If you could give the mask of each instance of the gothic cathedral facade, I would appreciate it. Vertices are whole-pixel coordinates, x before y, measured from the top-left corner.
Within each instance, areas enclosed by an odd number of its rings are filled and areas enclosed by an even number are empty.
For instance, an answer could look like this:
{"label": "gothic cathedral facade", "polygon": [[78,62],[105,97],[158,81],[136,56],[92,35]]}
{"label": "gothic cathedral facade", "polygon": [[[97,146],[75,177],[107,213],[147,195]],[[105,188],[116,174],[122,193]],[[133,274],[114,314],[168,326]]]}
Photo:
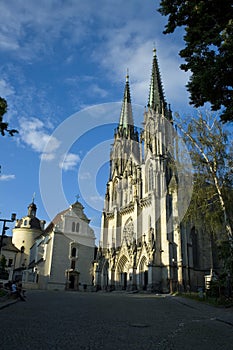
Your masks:
{"label": "gothic cathedral facade", "polygon": [[119,123],[114,135],[114,141],[110,154],[110,176],[107,184],[104,208],[102,214],[101,235],[99,247],[94,265],[94,282],[97,290],[143,290],[166,293],[181,288],[187,287],[193,283],[203,285],[204,274],[209,272],[209,265],[207,261],[199,261],[197,270],[194,265],[193,251],[203,243],[195,236],[196,247],[194,245],[192,236],[179,221],[176,171],[174,165],[174,154],[172,118],[172,113],[165,99],[160,75],[156,50],[154,49],[151,79],[148,104],[144,112],[143,129],[139,131],[134,125],[129,83],[129,79],[127,75]]}

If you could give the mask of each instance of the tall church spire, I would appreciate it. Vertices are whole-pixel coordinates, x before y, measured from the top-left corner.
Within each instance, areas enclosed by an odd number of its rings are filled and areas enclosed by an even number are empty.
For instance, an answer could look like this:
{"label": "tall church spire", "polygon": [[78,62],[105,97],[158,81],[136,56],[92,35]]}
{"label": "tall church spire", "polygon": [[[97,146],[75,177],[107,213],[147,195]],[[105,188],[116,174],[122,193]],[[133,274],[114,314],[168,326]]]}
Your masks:
{"label": "tall church spire", "polygon": [[134,124],[132,110],[131,100],[129,84],[129,78],[128,71],[127,71],[125,88],[124,92],[124,96],[122,106],[120,117],[119,125],[119,129],[122,131],[124,130],[127,132]]}
{"label": "tall church spire", "polygon": [[152,68],[151,81],[149,94],[148,107],[154,110],[158,110],[161,114],[163,108],[166,109],[166,102],[164,96],[162,84],[159,69],[157,57],[156,53],[156,49],[154,47],[153,52],[153,61]]}

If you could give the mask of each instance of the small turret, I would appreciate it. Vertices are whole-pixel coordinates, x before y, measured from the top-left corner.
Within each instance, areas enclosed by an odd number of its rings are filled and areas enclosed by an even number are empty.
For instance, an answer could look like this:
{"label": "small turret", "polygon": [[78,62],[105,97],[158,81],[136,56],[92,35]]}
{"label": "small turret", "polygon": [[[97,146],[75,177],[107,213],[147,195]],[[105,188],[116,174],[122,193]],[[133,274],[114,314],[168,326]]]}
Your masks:
{"label": "small turret", "polygon": [[36,214],[37,208],[34,202],[34,200],[30,205],[29,203],[28,210],[28,217],[36,217]]}

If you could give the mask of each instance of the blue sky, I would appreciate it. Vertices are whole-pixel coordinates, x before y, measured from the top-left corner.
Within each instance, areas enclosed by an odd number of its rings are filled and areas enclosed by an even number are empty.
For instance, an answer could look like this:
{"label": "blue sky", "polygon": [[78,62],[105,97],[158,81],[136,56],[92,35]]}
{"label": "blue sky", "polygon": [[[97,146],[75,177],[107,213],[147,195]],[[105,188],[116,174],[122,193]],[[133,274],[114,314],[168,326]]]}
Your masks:
{"label": "blue sky", "polygon": [[[0,5],[1,20],[0,33],[0,96],[8,101],[8,112],[5,116],[11,127],[18,129],[19,134],[12,138],[7,136],[0,138],[1,155],[0,200],[0,218],[10,218],[11,212],[17,212],[17,219],[27,214],[27,208],[35,192],[35,202],[38,208],[36,216],[48,222],[59,212],[75,201],[77,195],[84,206],[86,215],[90,218],[98,240],[101,214],[106,183],[109,174],[108,163],[114,128],[119,119],[127,69],[129,69],[131,93],[135,123],[139,126],[142,121],[143,106],[147,105],[154,44],[157,49],[157,54],[166,98],[174,112],[185,113],[191,112],[185,87],[189,76],[178,68],[181,62],[178,52],[184,46],[180,29],[172,35],[161,34],[167,21],[156,11],[160,1],[148,0],[143,2],[139,0],[117,1],[111,0],[87,1],[71,0],[66,1],[58,0],[1,0]],[[45,148],[49,139],[49,147]]]}

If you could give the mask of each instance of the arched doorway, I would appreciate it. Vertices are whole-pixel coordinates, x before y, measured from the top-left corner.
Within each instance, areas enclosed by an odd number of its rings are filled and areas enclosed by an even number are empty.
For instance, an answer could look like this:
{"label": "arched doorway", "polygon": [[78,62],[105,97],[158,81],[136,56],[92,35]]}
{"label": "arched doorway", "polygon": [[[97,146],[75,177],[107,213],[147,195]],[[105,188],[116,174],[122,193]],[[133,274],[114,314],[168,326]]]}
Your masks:
{"label": "arched doorway", "polygon": [[66,289],[73,290],[79,290],[79,272],[72,269],[68,270],[66,270],[67,279],[66,282]]}
{"label": "arched doorway", "polygon": [[123,281],[122,285],[123,285],[122,289],[125,290],[127,289],[127,272],[123,272],[122,275],[122,283]]}
{"label": "arched doorway", "polygon": [[118,285],[119,289],[125,290],[127,289],[128,281],[128,264],[129,262],[126,256],[124,254],[120,259],[117,266],[118,281]]}
{"label": "arched doorway", "polygon": [[74,275],[70,275],[69,278],[69,287],[70,289],[74,289],[75,279]]}
{"label": "arched doorway", "polygon": [[139,267],[139,288],[145,290],[147,290],[148,282],[148,269],[147,260],[145,256],[143,256],[140,262]]}

